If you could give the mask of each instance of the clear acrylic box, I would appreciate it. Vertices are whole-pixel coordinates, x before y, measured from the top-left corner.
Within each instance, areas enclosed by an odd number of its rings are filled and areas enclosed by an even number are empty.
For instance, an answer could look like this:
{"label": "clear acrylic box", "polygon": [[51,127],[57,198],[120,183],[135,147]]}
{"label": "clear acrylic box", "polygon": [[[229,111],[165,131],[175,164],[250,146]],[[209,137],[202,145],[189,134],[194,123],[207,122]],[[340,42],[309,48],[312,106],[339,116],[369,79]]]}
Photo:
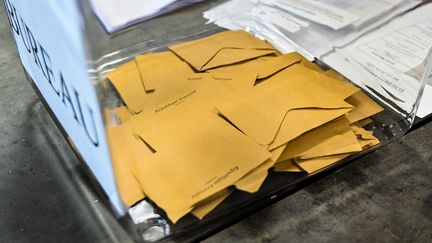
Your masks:
{"label": "clear acrylic box", "polygon": [[[183,217],[174,224],[169,220],[163,210],[159,208],[151,200],[143,199],[151,203],[148,205],[156,216],[145,218],[137,223],[136,217],[140,217],[140,213],[131,217],[128,213],[127,207],[120,215],[113,213],[130,234],[132,239],[140,241],[165,240],[193,241],[201,239],[236,222],[258,210],[286,197],[310,183],[346,164],[353,162],[358,158],[390,142],[406,133],[414,123],[415,116],[427,77],[430,72],[431,60],[426,61],[418,69],[417,75],[412,76],[415,82],[410,85],[412,91],[411,96],[402,101],[408,109],[401,109],[398,105],[370,90],[365,90],[368,95],[383,107],[384,111],[372,117],[373,122],[367,126],[380,141],[378,145],[348,157],[314,173],[287,173],[270,171],[261,188],[256,193],[248,193],[236,190],[201,221],[189,214]],[[223,1],[209,1],[189,6],[150,20],[139,23],[111,34],[107,33],[94,13],[88,0],[79,1],[85,36],[84,45],[87,49],[87,59],[91,68],[89,72],[97,95],[106,126],[114,126],[120,123],[115,109],[124,103],[105,75],[109,72],[132,59],[137,55],[153,52],[165,51],[170,45],[200,38],[224,31],[224,29],[211,24],[206,24],[206,20],[202,18],[202,12]],[[266,33],[261,33],[259,28],[251,24],[252,32],[261,38]],[[316,60],[325,71],[330,68],[321,60]],[[112,206],[111,195],[106,195],[107,203]],[[75,148],[72,141],[68,139],[77,154],[81,153]],[[94,186],[103,191],[97,181]],[[89,173],[94,173],[86,167]],[[431,55],[426,56],[432,60]],[[42,100],[45,98],[40,94]],[[33,82],[30,76],[29,81]],[[55,115],[51,114],[55,120]]]}

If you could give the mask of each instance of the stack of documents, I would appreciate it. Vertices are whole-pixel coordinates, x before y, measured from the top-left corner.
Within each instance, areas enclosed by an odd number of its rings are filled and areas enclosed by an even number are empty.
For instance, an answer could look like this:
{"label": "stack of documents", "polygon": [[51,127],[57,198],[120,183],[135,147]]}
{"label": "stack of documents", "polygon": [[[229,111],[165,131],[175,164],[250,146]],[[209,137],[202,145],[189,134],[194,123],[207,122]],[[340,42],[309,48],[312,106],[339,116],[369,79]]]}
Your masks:
{"label": "stack of documents", "polygon": [[396,16],[405,12],[419,4],[422,0],[365,0],[361,1],[353,0],[312,0],[308,1],[298,0],[263,0],[257,3],[253,0],[232,0],[203,13],[210,22],[229,29],[236,29],[243,28],[263,37],[280,49],[285,53],[284,47],[291,47],[310,59],[319,58],[330,52],[336,47],[344,46],[364,34],[378,27]]}
{"label": "stack of documents", "polygon": [[122,124],[107,128],[118,186],[124,201],[131,205],[146,196],[166,212],[174,223],[189,212],[201,219],[223,201],[235,189],[251,193],[258,191],[270,171],[314,173],[366,148],[379,144],[379,140],[369,131],[363,128],[373,121],[369,118],[382,111],[381,107],[359,89],[348,82],[335,71],[323,71],[317,66],[296,53],[281,55],[273,46],[242,31],[226,31],[204,38],[170,46],[169,51],[140,55],[131,61],[106,74],[126,105],[117,109],[117,114]]}
{"label": "stack of documents", "polygon": [[136,0],[90,0],[90,2],[94,11],[108,32],[111,33],[137,23],[156,17],[163,14],[185,6],[203,1],[204,0],[152,0],[148,1]]}
{"label": "stack of documents", "polygon": [[[422,80],[431,75],[432,61],[432,4],[427,4],[393,20],[380,28],[365,35],[350,44],[323,57],[323,61],[364,89],[380,94],[383,102],[389,102],[395,104],[405,112],[414,112],[414,106],[419,98],[419,92],[422,87]],[[424,117],[432,113],[432,80],[430,76],[416,116]]]}

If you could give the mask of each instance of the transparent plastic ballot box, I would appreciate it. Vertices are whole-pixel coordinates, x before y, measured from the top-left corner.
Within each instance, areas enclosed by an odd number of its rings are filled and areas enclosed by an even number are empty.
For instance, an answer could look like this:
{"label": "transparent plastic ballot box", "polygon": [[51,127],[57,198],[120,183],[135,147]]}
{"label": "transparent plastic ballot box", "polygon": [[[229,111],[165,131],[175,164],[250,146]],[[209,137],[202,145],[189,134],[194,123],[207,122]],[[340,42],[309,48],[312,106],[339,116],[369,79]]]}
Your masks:
{"label": "transparent plastic ballot box", "polygon": [[[414,70],[404,73],[407,83],[403,83],[401,89],[409,91],[400,96],[395,95],[389,88],[382,85],[382,79],[371,77],[356,66],[349,67],[365,77],[365,85],[352,84],[361,90],[371,99],[382,107],[382,111],[370,117],[370,122],[364,127],[379,140],[379,144],[358,152],[311,173],[302,172],[298,173],[278,172],[270,169],[266,178],[257,192],[249,193],[230,187],[233,191],[201,220],[189,213],[174,222],[157,203],[147,196],[130,206],[124,202],[117,187],[116,180],[108,138],[107,129],[122,125],[117,109],[125,103],[107,76],[114,70],[131,61],[138,55],[167,51],[169,46],[210,36],[226,30],[208,23],[202,17],[202,12],[223,1],[206,1],[183,8],[146,21],[136,23],[124,29],[109,33],[95,13],[89,1],[66,1],[59,3],[48,1],[25,4],[19,1],[5,0],[5,7],[28,79],[47,108],[50,114],[79,158],[112,214],[135,241],[192,241],[204,238],[289,195],[315,180],[402,136],[412,127],[427,77],[430,72],[430,53],[425,55],[425,60]],[[329,67],[319,59],[314,62],[324,71],[330,71]],[[258,29],[251,26],[254,35],[261,36]],[[170,154],[174,159],[176,154]]]}

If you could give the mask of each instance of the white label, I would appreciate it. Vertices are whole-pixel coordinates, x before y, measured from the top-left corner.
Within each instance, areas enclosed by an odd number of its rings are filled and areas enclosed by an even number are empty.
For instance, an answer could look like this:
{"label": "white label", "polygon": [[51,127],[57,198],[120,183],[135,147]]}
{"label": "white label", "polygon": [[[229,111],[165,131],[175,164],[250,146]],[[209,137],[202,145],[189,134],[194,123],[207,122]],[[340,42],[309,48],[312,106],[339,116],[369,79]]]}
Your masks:
{"label": "white label", "polygon": [[343,10],[317,1],[311,0],[277,0],[273,3],[279,7],[294,14],[310,20],[311,21],[327,26],[335,30],[337,30],[347,26],[358,20],[358,17],[354,15],[349,12]]}
{"label": "white label", "polygon": [[89,77],[85,52],[82,20],[76,1],[68,0],[57,1],[53,0],[23,1],[15,0],[4,0],[6,12],[19,53],[23,65],[34,81],[39,90],[66,131],[108,196],[117,214],[123,214],[125,210],[116,188],[101,112],[95,89]]}
{"label": "white label", "polygon": [[274,8],[266,7],[262,6],[253,10],[255,11],[253,12],[254,16],[266,22],[268,22],[272,24],[277,25],[292,33],[294,33],[298,31],[303,27],[307,27],[308,23],[301,20]]}

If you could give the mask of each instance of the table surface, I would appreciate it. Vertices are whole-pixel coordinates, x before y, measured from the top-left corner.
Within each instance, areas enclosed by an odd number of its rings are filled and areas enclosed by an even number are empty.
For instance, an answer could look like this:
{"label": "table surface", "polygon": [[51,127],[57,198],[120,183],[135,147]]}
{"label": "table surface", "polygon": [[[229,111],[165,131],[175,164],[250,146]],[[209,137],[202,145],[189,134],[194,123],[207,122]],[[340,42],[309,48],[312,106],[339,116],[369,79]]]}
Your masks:
{"label": "table surface", "polygon": [[[320,241],[334,241],[427,242],[432,238],[432,123],[427,123],[409,134],[340,169],[271,206],[266,208],[209,238],[206,242],[224,242],[238,240],[254,242],[271,241],[315,242]],[[0,103],[1,107],[0,122],[0,242],[128,242],[126,234],[112,218],[93,191],[79,187],[89,182],[76,160],[62,161],[66,158],[74,158],[70,148],[61,136],[34,92],[26,80],[4,13],[4,9],[0,7]],[[45,140],[47,136],[55,138],[51,140]],[[101,218],[105,220],[98,224]]]}

